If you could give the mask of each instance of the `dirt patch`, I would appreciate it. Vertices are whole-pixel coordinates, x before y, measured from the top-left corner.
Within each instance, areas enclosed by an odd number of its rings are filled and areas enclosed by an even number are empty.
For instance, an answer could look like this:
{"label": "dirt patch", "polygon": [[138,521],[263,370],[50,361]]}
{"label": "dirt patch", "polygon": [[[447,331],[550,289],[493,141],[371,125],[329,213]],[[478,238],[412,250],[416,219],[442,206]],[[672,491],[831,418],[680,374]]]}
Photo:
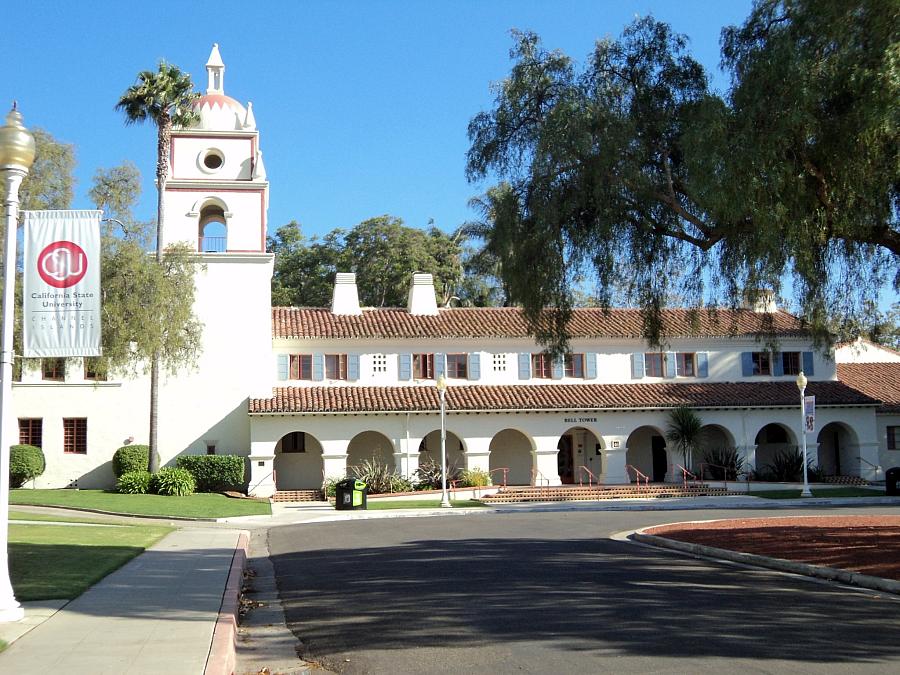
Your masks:
{"label": "dirt patch", "polygon": [[853,571],[874,576],[900,581],[900,516],[810,516],[721,520],[709,522],[684,523],[648,528],[646,533],[685,542]]}

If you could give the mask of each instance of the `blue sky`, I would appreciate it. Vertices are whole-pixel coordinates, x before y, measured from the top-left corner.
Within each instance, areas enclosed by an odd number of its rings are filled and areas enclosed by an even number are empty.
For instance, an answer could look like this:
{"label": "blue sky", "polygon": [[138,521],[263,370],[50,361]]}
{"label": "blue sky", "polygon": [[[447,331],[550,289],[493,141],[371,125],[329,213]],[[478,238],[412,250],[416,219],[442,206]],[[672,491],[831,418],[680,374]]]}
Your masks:
{"label": "blue sky", "polygon": [[17,98],[26,122],[76,146],[78,183],[74,208],[91,207],[86,195],[95,169],[132,160],[144,175],[144,191],[137,215],[148,220],[155,215],[155,130],[150,126],[127,127],[113,105],[142,69],[153,69],[161,57],[190,72],[198,89],[206,89],[205,64],[213,42],[218,42],[225,65],[225,92],[244,103],[252,100],[271,186],[270,231],[295,218],[307,235],[320,234],[385,213],[401,217],[408,225],[425,227],[430,219],[447,232],[474,216],[466,202],[488,186],[468,184],[464,175],[468,120],[492,104],[490,85],[509,73],[510,28],[536,31],[548,48],[559,48],[582,63],[598,37],[615,36],[637,15],[652,14],[690,37],[692,53],[707,67],[719,89],[728,84],[718,67],[720,28],[742,21],[750,11],[751,0],[608,1],[460,0],[387,0],[218,2],[157,0],[151,3],[17,0],[4,6],[3,70],[0,85],[4,107]]}

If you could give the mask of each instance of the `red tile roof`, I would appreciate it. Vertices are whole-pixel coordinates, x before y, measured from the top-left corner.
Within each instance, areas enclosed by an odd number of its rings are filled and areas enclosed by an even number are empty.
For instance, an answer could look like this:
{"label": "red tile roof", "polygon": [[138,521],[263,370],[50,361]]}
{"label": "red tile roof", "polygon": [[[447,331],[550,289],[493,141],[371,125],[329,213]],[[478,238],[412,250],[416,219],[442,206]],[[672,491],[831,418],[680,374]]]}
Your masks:
{"label": "red tile roof", "polygon": [[[404,339],[427,338],[437,339],[506,338],[526,338],[530,336],[524,315],[519,308],[442,308],[436,316],[411,315],[405,308],[367,308],[359,315],[333,315],[329,308],[276,307],[272,309],[273,337],[300,339]],[[805,334],[800,319],[781,311],[771,314],[772,327],[764,325],[765,315],[746,310],[702,310],[670,309],[664,311],[664,334],[668,337],[727,337],[739,335],[754,336],[771,331],[783,337]],[[638,338],[642,336],[643,321],[641,311],[633,309],[611,309],[607,312],[601,309],[575,309],[569,326],[572,338]]]}
{"label": "red tile roof", "polygon": [[[447,409],[453,411],[601,410],[664,408],[686,405],[696,408],[741,407],[778,407],[799,405],[798,390],[793,382],[738,383],[522,385],[487,386],[472,385],[450,386],[447,391]],[[337,386],[275,388],[271,399],[250,399],[249,414],[282,413],[335,413],[433,411],[439,409],[439,398],[435,386],[410,385],[389,387]],[[878,401],[837,381],[809,382],[807,393],[816,396],[817,405],[877,405]]]}
{"label": "red tile roof", "polygon": [[900,363],[837,363],[837,370],[838,378],[847,385],[871,397],[882,401],[883,405],[879,408],[879,412],[900,413]]}

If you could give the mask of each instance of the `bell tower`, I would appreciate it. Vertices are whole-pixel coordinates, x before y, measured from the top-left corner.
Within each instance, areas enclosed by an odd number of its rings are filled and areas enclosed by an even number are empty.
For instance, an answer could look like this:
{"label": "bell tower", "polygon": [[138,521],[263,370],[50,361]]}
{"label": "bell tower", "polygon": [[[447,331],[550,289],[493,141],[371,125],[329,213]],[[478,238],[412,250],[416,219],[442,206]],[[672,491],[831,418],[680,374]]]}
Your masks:
{"label": "bell tower", "polygon": [[265,252],[266,228],[269,188],[259,143],[259,136],[251,102],[246,106],[224,93],[225,66],[220,54],[218,44],[214,44],[206,64],[207,91],[193,105],[201,120],[193,127],[172,129],[170,152],[170,173],[166,182],[164,246],[176,242],[186,242],[202,254],[240,254]]}

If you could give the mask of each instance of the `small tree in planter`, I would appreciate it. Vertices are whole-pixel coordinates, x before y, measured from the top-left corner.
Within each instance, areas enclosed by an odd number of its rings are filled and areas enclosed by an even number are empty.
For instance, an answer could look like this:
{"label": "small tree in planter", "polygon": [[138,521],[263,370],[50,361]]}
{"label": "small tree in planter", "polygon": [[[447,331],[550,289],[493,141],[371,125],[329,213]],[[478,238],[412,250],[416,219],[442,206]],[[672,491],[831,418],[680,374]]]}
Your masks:
{"label": "small tree in planter", "polygon": [[701,418],[693,410],[686,406],[679,406],[671,411],[669,415],[669,422],[666,434],[667,440],[673,442],[676,449],[681,451],[686,469],[691,470],[690,460],[692,452],[699,440],[703,423]]}
{"label": "small tree in planter", "polygon": [[9,483],[12,488],[19,488],[27,482],[41,475],[45,469],[45,459],[41,449],[32,445],[12,445],[10,449],[9,462]]}

